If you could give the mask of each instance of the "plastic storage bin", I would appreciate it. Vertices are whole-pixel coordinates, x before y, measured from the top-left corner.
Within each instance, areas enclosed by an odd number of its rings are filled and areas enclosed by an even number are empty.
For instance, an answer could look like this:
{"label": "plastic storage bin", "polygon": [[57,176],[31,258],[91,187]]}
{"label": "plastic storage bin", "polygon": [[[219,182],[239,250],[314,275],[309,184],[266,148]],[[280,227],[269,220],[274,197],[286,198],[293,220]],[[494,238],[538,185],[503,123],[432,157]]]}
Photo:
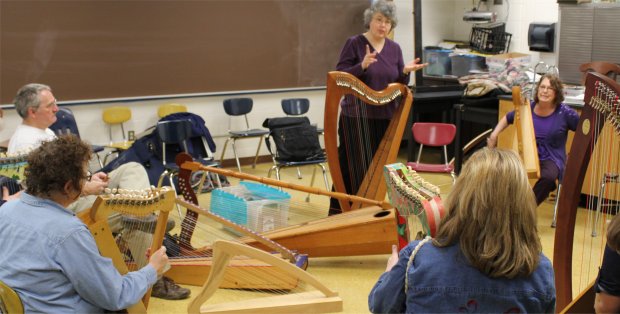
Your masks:
{"label": "plastic storage bin", "polygon": [[424,75],[435,76],[443,76],[451,74],[451,64],[450,53],[452,53],[452,50],[442,48],[433,46],[428,46],[424,48],[423,54],[424,60],[421,61],[430,64],[423,69]]}
{"label": "plastic storage bin", "polygon": [[221,188],[216,189],[212,191],[210,208],[212,212],[229,220],[238,224],[243,225],[256,232],[264,232],[287,226],[289,204],[291,198],[290,194],[262,184],[250,182],[240,182],[240,185]]}
{"label": "plastic storage bin", "polygon": [[452,69],[451,67],[452,74],[459,77],[469,75],[471,71],[486,71],[486,61],[485,57],[476,55],[466,54],[460,54],[451,56],[452,62],[451,60]]}

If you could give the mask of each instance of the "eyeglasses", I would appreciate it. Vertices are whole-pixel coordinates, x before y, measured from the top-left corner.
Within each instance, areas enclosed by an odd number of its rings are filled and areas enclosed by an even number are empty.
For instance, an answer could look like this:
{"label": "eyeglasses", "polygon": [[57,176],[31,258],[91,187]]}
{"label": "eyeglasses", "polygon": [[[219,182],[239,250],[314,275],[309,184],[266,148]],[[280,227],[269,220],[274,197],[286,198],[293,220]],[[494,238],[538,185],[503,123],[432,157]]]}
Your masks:
{"label": "eyeglasses", "polygon": [[381,24],[391,25],[392,23],[390,19],[379,17],[375,17],[373,20],[378,23]]}
{"label": "eyeglasses", "polygon": [[555,88],[554,88],[550,86],[545,86],[541,85],[540,87],[539,85],[539,90],[543,90],[544,92],[544,90],[555,91]]}
{"label": "eyeglasses", "polygon": [[93,174],[89,171],[87,171],[86,174],[87,175],[83,178],[87,181],[91,181],[92,175]]}

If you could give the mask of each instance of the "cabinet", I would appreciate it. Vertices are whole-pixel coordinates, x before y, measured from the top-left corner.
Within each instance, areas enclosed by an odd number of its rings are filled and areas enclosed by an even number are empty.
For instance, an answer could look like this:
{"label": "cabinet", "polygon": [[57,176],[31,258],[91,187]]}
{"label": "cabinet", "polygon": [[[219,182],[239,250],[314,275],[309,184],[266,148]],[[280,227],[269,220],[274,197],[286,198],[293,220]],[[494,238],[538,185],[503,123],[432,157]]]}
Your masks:
{"label": "cabinet", "polygon": [[616,63],[620,63],[620,41],[617,33],[620,28],[620,3],[599,3],[595,4],[559,4],[559,34],[558,67],[561,78],[566,83],[580,84],[582,74],[578,69],[581,64],[593,61],[604,61]]}

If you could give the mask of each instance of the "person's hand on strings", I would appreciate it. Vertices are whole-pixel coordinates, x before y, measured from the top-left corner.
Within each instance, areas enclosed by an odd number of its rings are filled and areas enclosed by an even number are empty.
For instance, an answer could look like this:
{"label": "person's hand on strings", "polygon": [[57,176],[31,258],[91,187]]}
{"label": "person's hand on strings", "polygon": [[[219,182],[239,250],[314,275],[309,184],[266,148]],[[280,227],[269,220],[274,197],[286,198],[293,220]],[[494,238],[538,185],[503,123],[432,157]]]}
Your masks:
{"label": "person's hand on strings", "polygon": [[376,51],[372,52],[371,53],[369,45],[366,45],[366,53],[363,60],[362,61],[361,65],[363,70],[365,70],[373,63],[377,62],[377,57],[376,59],[377,53]]}
{"label": "person's hand on strings", "polygon": [[166,254],[166,246],[161,246],[158,250],[151,254],[150,249],[151,248],[147,249],[146,254],[147,258],[149,258],[149,264],[156,270],[158,275],[162,275],[167,269],[166,265],[168,265],[169,260]]}

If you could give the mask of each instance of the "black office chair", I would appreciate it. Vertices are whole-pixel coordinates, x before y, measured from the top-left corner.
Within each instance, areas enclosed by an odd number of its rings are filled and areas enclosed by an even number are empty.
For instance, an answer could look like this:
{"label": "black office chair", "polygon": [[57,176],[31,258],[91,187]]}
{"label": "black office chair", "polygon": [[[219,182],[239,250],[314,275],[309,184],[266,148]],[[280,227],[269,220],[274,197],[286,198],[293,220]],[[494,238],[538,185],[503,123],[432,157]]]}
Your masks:
{"label": "black office chair", "polygon": [[[74,134],[79,138],[80,136],[76,121],[73,112],[69,108],[65,107],[61,107],[56,114],[57,121],[49,127],[54,133],[58,136],[66,134]],[[91,145],[91,148],[98,160],[101,169],[104,167],[103,163],[98,153],[104,151],[104,147],[97,145]]]}
{"label": "black office chair", "polygon": [[[229,125],[228,129],[229,136],[226,141],[221,154],[220,163],[223,162],[227,146],[229,141],[232,141],[232,148],[239,172],[241,172],[241,168],[235,145],[236,141],[240,139],[255,138],[259,138],[259,142],[252,167],[255,168],[263,139],[269,132],[269,131],[262,129],[250,129],[249,123],[247,115],[253,109],[253,100],[250,98],[231,98],[224,100],[223,104],[225,112],[229,115]],[[237,117],[240,116],[244,116],[246,125],[246,130],[232,130],[231,127],[233,117]]]}

